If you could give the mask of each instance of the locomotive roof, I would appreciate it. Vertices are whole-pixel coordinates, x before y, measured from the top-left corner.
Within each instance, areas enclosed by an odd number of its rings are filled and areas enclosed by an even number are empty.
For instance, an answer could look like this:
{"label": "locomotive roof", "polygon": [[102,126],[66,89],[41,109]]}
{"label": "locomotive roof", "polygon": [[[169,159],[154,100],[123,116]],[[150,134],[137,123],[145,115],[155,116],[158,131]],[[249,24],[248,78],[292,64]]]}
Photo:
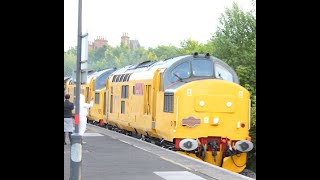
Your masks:
{"label": "locomotive roof", "polygon": [[97,71],[93,73],[88,76],[88,80],[92,78],[96,79],[96,78],[100,76],[106,72],[111,71],[109,70],[114,70],[112,69],[106,69],[98,71]]}
{"label": "locomotive roof", "polygon": [[[92,78],[96,78],[108,71],[112,70],[114,70],[110,68],[110,69],[99,70],[97,71],[91,71],[93,70],[88,71],[87,82],[88,84]],[[75,80],[74,77],[69,78],[74,82],[76,82],[76,78]]]}
{"label": "locomotive roof", "polygon": [[154,61],[145,61],[141,63],[126,66],[114,72],[113,75],[124,74],[130,73],[143,72],[151,70],[151,69],[164,68],[170,67],[172,64],[184,58],[193,55],[184,55],[186,56],[181,56],[173,57],[165,59]]}
{"label": "locomotive roof", "polygon": [[[172,70],[176,65],[185,62],[183,61],[188,61],[194,59],[199,59],[206,58],[210,59],[214,62],[217,62],[221,64],[224,64],[227,69],[232,73],[234,78],[234,82],[238,83],[238,78],[236,74],[232,68],[227,64],[219,59],[215,57],[210,55],[209,53],[205,54],[200,54],[196,53],[192,55],[175,56],[177,57],[175,57],[169,58],[156,61],[147,61],[140,63],[132,65],[129,65],[119,69],[113,72],[111,76],[113,76],[111,80],[112,82],[116,81],[117,83],[119,79],[120,82],[131,80],[133,80],[152,79],[156,70],[160,68],[165,69],[164,73],[172,71]],[[123,76],[127,74],[129,74],[129,76]]]}

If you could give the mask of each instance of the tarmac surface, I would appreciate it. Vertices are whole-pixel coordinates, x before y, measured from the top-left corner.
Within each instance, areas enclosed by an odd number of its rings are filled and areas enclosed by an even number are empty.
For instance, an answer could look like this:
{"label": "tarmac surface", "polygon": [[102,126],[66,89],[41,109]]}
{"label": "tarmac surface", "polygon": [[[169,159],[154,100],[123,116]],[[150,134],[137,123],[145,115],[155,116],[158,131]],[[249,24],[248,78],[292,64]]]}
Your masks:
{"label": "tarmac surface", "polygon": [[[177,153],[137,139],[99,127],[88,124],[86,133],[84,134],[83,139],[86,143],[82,145],[82,172],[81,174],[82,180],[165,180],[204,180],[225,179],[229,180],[236,179],[247,179],[252,180],[251,178],[235,173],[226,170],[209,164]],[[64,145],[64,180],[69,180],[70,174],[70,144],[68,140],[66,145]]]}

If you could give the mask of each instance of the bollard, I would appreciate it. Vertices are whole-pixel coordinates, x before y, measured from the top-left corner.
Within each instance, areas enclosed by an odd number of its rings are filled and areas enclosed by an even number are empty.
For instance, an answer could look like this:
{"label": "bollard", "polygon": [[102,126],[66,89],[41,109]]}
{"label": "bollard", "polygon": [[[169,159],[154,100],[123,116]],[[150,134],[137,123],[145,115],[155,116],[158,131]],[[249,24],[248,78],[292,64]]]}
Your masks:
{"label": "bollard", "polygon": [[72,138],[70,155],[71,157],[70,165],[71,173],[70,179],[73,180],[80,180],[83,178],[81,177],[82,171],[81,173],[82,166],[82,136],[77,133],[73,133],[71,136]]}

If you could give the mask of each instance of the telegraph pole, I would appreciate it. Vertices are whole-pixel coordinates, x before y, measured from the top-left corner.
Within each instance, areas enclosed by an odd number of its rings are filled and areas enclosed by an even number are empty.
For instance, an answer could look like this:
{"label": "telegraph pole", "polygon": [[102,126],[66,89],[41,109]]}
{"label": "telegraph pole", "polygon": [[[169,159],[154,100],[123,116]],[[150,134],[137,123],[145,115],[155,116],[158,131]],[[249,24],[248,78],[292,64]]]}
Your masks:
{"label": "telegraph pole", "polygon": [[78,11],[78,32],[77,53],[76,74],[76,95],[75,106],[76,104],[75,113],[75,131],[71,136],[71,148],[70,153],[71,151],[70,160],[71,158],[70,165],[70,180],[81,180],[82,178],[81,173],[82,175],[82,137],[79,133],[79,125],[80,121],[79,117],[80,97],[80,89],[81,81],[80,83],[81,65],[81,56],[82,34],[82,0],[79,0]]}

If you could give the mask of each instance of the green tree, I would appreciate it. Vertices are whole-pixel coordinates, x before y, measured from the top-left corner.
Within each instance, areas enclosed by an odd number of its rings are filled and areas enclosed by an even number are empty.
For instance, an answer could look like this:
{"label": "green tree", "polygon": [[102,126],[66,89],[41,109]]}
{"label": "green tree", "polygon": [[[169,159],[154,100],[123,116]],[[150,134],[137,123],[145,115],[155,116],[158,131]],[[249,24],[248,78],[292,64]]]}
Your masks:
{"label": "green tree", "polygon": [[66,52],[64,52],[64,74],[65,78],[67,76],[72,76],[72,72],[76,69],[76,51],[73,47],[73,49],[71,49]]}
{"label": "green tree", "polygon": [[99,60],[92,65],[92,70],[99,71],[100,70],[110,68],[107,66],[107,62],[103,59]]}
{"label": "green tree", "polygon": [[188,39],[181,42],[180,43],[181,48],[180,51],[181,54],[193,54],[195,52],[202,53],[202,54],[206,53],[205,50],[206,49],[205,46],[197,41],[193,40],[190,38],[188,38]]}
{"label": "green tree", "polygon": [[179,55],[181,55],[179,51],[180,51],[179,48],[178,48],[174,46],[165,46],[161,45],[163,46],[158,46],[155,48],[150,48],[148,49],[149,53],[156,55],[152,57],[155,57],[153,58],[159,59],[163,59]]}
{"label": "green tree", "polygon": [[[250,91],[251,95],[252,106],[251,115],[251,126],[250,135],[255,146],[256,146],[256,22],[255,9],[249,12],[246,12],[239,8],[239,6],[234,2],[232,8],[227,8],[220,18],[220,25],[216,32],[208,43],[211,47],[208,49],[212,49],[214,56],[215,56],[229,64],[229,65],[235,69],[239,77],[241,85]],[[248,165],[251,170],[255,171],[255,152],[254,154],[250,154],[249,165]],[[253,1],[253,6],[255,5],[255,1]]]}

